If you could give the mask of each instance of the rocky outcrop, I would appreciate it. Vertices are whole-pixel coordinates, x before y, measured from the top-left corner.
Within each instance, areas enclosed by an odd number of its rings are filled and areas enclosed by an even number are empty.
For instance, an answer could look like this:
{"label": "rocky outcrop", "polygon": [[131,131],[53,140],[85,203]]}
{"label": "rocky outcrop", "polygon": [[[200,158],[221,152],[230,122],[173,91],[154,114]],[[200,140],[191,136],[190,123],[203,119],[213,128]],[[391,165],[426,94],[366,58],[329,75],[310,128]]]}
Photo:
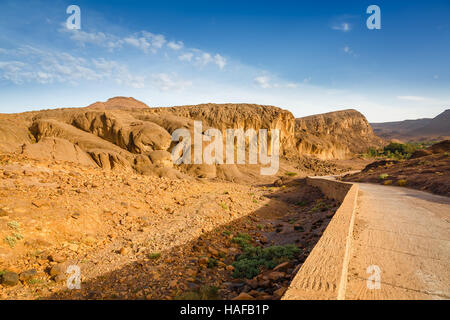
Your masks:
{"label": "rocky outcrop", "polygon": [[[194,121],[201,121],[204,138],[209,127],[221,130],[225,142],[227,129],[255,130],[268,129],[268,148],[270,153],[271,129],[278,129],[280,133],[280,155],[284,155],[283,159],[309,170],[314,168],[304,166],[300,158],[306,155],[324,159],[339,159],[364,150],[367,147],[379,144],[381,140],[375,137],[365,118],[358,111],[348,110],[296,119],[290,112],[276,107],[248,104],[208,104],[162,108],[150,108],[145,104],[132,98],[116,97],[104,102],[98,102],[84,108],[56,109],[12,115],[0,115],[0,151],[7,152],[18,150],[30,157],[67,161],[97,166],[109,170],[132,170],[140,174],[176,177],[186,174],[197,177],[214,178],[236,181],[254,180],[259,170],[255,165],[213,164],[194,164],[172,165],[171,151],[179,141],[172,141],[172,132],[183,127],[190,132],[193,144]],[[202,139],[204,149],[210,144],[209,139]],[[192,154],[195,149],[191,146]]]}
{"label": "rocky outcrop", "polygon": [[367,120],[362,114],[355,110],[344,110],[333,112],[305,117],[296,119],[296,147],[299,153],[316,156],[322,159],[342,159],[350,156],[356,153],[364,152],[371,147],[377,147],[383,145],[383,140],[376,136]]}
{"label": "rocky outcrop", "polygon": [[8,115],[4,115],[4,118],[0,118],[0,152],[13,152],[19,150],[22,145],[32,143],[36,141],[30,132],[29,132],[28,128],[29,122],[19,118]]}
{"label": "rocky outcrop", "polygon": [[154,123],[146,121],[137,121],[128,115],[116,114],[109,112],[94,112],[92,111],[79,114],[74,117],[71,124],[80,129],[91,133],[116,145],[133,153],[140,154],[147,154],[152,151],[157,150],[167,150],[171,143],[171,135],[165,129]]}
{"label": "rocky outcrop", "polygon": [[34,144],[25,144],[23,147],[22,153],[30,158],[39,159],[49,159],[59,161],[64,161],[73,162],[94,168],[95,164],[92,158],[84,151],[79,147],[68,141],[67,140],[53,137],[43,137],[40,141]]}
{"label": "rocky outcrop", "polygon": [[96,102],[86,107],[87,109],[100,110],[126,110],[130,111],[137,110],[144,110],[150,108],[146,104],[131,97],[114,97],[109,99],[105,102]]}
{"label": "rocky outcrop", "polygon": [[295,119],[291,112],[276,107],[250,104],[205,104],[190,106],[182,106],[167,108],[157,108],[153,111],[160,114],[168,113],[182,118],[202,121],[204,128],[212,127],[221,130],[225,137],[225,129],[242,129],[245,131],[249,129],[267,129],[270,137],[270,129],[280,129],[280,152],[287,152],[295,146]]}

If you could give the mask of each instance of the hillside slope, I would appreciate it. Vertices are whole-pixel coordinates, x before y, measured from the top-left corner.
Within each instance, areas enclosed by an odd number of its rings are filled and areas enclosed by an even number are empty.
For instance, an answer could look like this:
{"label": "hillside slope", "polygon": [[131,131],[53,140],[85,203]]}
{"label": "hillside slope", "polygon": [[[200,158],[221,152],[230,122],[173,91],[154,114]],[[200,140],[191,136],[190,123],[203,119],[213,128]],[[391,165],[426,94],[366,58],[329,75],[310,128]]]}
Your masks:
{"label": "hillside slope", "polygon": [[394,122],[376,123],[371,123],[375,133],[380,137],[391,140],[394,139],[406,141],[419,141],[442,140],[446,139],[450,137],[450,109],[449,108],[434,118],[427,118],[412,120],[407,120]]}
{"label": "hillside slope", "polygon": [[371,147],[380,147],[384,141],[376,136],[366,118],[359,112],[353,109],[345,110],[310,116],[296,119],[296,138],[297,142],[296,146],[299,153],[316,156],[322,159],[344,159],[356,153],[360,153],[365,151]]}
{"label": "hillside slope", "polygon": [[[134,98],[116,97],[104,102],[97,102],[83,108],[66,108],[28,112],[19,114],[0,114],[0,152],[8,153],[12,152],[24,154],[30,158],[72,162],[92,166],[97,166],[106,170],[119,170],[163,177],[178,178],[189,176],[208,178],[219,178],[236,182],[255,181],[262,178],[259,172],[259,165],[241,165],[227,164],[219,165],[195,164],[174,166],[171,160],[171,152],[178,142],[172,141],[172,134],[176,129],[185,128],[193,135],[194,120],[202,121],[203,131],[210,127],[220,129],[226,138],[225,129],[270,129],[277,128],[280,132],[280,173],[298,170],[308,173],[328,174],[333,172],[332,165],[313,158],[326,159],[343,159],[370,147],[379,145],[382,141],[374,135],[365,117],[355,110],[346,110],[297,119],[288,111],[277,107],[248,104],[208,104],[161,108],[151,108]],[[193,152],[193,139],[191,139],[191,152]]]}

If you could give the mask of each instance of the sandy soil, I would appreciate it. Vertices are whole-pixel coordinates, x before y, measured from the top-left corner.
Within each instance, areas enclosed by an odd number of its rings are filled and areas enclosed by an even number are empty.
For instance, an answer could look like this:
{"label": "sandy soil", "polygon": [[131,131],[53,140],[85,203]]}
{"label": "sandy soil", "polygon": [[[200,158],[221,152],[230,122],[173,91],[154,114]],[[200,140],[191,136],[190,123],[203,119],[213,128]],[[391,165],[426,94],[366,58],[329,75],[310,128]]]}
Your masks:
{"label": "sandy soil", "polygon": [[[286,177],[275,186],[240,184],[199,179],[170,179],[111,171],[63,162],[26,159],[16,155],[2,155],[0,162],[0,272],[19,275],[21,279],[10,286],[0,285],[0,299],[72,298],[123,299],[172,299],[203,286],[218,286],[220,298],[231,299],[245,292],[254,298],[267,299],[278,299],[337,209],[337,204],[326,200],[318,190],[306,186],[303,181]],[[241,249],[231,241],[233,236],[243,232],[251,234],[253,244],[257,246],[292,243],[302,252],[281,269],[284,273],[272,279],[273,270],[261,270],[259,277],[249,284],[250,279],[232,279],[232,262]],[[67,291],[65,269],[70,265],[80,266],[82,276],[82,290]],[[204,257],[216,259],[218,263],[209,269]]]}

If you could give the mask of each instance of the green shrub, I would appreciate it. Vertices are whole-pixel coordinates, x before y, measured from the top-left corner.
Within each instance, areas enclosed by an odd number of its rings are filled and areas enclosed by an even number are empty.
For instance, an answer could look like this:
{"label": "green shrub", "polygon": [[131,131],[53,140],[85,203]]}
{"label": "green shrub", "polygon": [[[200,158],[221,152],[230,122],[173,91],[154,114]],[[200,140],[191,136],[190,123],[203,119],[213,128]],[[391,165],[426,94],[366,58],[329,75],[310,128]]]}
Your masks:
{"label": "green shrub", "polygon": [[388,174],[384,173],[379,175],[379,179],[384,180],[388,178],[390,176]]}
{"label": "green shrub", "polygon": [[218,264],[218,263],[217,259],[210,257],[208,261],[208,268],[213,268],[217,266]]}
{"label": "green shrub", "polygon": [[148,258],[151,259],[155,260],[160,258],[161,256],[161,254],[159,253],[150,253],[149,255],[148,253]]}
{"label": "green shrub", "polygon": [[295,172],[286,172],[285,175],[290,176],[295,176],[298,174]]}
{"label": "green shrub", "polygon": [[263,267],[271,269],[283,262],[293,259],[300,251],[295,245],[287,245],[285,246],[272,246],[264,248],[258,247],[253,247],[249,246],[244,249],[244,251],[233,264],[234,270],[233,277],[238,278],[246,278],[250,279],[258,275]]}
{"label": "green shrub", "polygon": [[225,236],[230,236],[231,232],[228,230],[226,230],[222,232]]}
{"label": "green shrub", "polygon": [[4,238],[4,242],[7,244],[12,248],[14,248],[17,243],[17,238],[13,236],[8,236]]}
{"label": "green shrub", "polygon": [[219,205],[225,210],[229,209],[228,208],[227,204],[223,202],[222,201]]}
{"label": "green shrub", "polygon": [[239,244],[241,247],[241,248],[245,248],[249,246],[250,246],[252,240],[250,235],[243,233],[239,233],[239,234],[234,237],[233,236],[232,242],[235,243]]}
{"label": "green shrub", "polygon": [[16,221],[10,221],[9,223],[8,221],[8,225],[7,223],[8,227],[9,227],[15,230],[19,230],[20,226],[20,224]]}

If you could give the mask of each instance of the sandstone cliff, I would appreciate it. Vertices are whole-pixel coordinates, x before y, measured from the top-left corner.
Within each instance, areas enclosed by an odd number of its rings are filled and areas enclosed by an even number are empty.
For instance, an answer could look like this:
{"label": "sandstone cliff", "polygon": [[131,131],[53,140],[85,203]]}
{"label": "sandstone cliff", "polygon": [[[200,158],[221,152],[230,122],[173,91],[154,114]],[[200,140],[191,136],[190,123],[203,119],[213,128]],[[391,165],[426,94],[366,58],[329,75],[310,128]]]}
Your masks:
{"label": "sandstone cliff", "polygon": [[104,102],[97,102],[85,108],[72,108],[36,111],[12,115],[0,115],[0,152],[19,152],[29,157],[50,159],[60,161],[70,161],[90,166],[96,166],[109,170],[133,171],[141,174],[173,177],[191,176],[213,178],[220,178],[233,181],[255,179],[255,170],[249,165],[189,165],[173,166],[170,153],[177,142],[171,141],[171,135],[176,129],[185,128],[193,133],[194,120],[202,120],[203,129],[216,128],[225,133],[225,129],[268,129],[270,139],[270,129],[280,129],[280,155],[288,159],[297,159],[295,167],[306,162],[298,160],[305,155],[317,157],[321,159],[339,159],[364,150],[370,146],[377,145],[382,141],[375,137],[365,118],[358,111],[348,110],[296,119],[290,112],[276,107],[246,104],[209,104],[163,108],[150,108],[145,104],[132,98],[116,97]]}
{"label": "sandstone cliff", "polygon": [[344,159],[356,153],[364,152],[371,147],[377,147],[382,145],[383,141],[374,134],[372,129],[366,118],[362,114],[355,110],[345,110],[310,116],[296,119],[296,138],[297,142],[296,146],[299,153],[309,155],[314,155],[321,159]]}

